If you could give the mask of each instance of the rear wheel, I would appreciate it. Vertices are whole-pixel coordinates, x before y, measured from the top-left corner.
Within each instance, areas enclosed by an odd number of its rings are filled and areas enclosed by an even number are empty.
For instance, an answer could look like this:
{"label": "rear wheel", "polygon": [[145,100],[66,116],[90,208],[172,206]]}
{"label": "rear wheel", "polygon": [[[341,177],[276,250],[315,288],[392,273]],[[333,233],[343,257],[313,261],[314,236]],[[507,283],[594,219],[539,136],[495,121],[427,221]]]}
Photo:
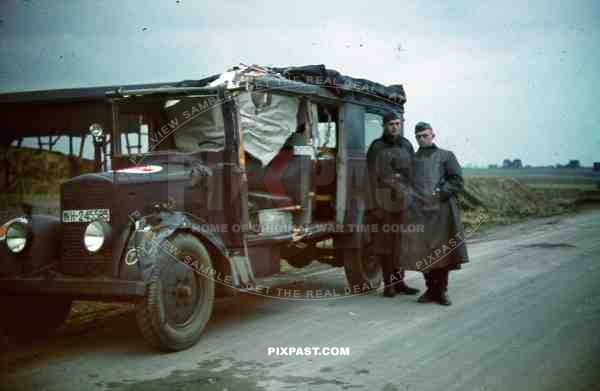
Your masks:
{"label": "rear wheel", "polygon": [[[356,229],[350,234],[339,236],[334,239],[334,243],[336,251],[336,257],[343,263],[347,280],[353,292],[358,293],[377,289],[380,285],[382,280],[381,267],[378,259],[374,254],[372,236],[366,229],[362,230]],[[361,226],[365,221],[364,211],[356,209],[353,221],[355,227]]]}
{"label": "rear wheel", "polygon": [[313,259],[308,256],[301,254],[298,255],[293,257],[288,257],[284,259],[289,263],[287,264],[289,264],[295,268],[303,268],[311,264],[313,260]]}
{"label": "rear wheel", "polygon": [[315,258],[314,244],[302,244],[302,246],[298,247],[295,245],[291,245],[282,249],[281,253],[281,257],[287,261],[287,263],[296,268],[302,268],[307,266],[311,264]]}
{"label": "rear wheel", "polygon": [[0,299],[0,306],[2,313],[0,324],[0,328],[5,335],[11,336],[20,339],[32,339],[46,335],[60,327],[67,318],[70,312],[72,301],[70,298],[55,296],[5,296]]}
{"label": "rear wheel", "polygon": [[158,262],[155,266],[148,287],[146,296],[137,306],[137,317],[138,325],[144,338],[153,346],[163,351],[176,351],[186,349],[194,345],[199,339],[211,315],[215,296],[215,284],[213,280],[200,273],[199,270],[212,270],[213,266],[210,256],[206,248],[199,239],[190,234],[177,234],[171,241],[172,249],[177,249],[171,254],[163,250]]}
{"label": "rear wheel", "polygon": [[[378,258],[370,253],[369,247],[360,247],[358,248],[336,248],[337,256],[342,259],[347,280],[354,293],[359,293],[377,289],[380,285],[382,280],[381,268]],[[352,237],[347,237],[339,240],[346,242],[343,246],[348,247],[352,246],[352,243],[346,244]]]}

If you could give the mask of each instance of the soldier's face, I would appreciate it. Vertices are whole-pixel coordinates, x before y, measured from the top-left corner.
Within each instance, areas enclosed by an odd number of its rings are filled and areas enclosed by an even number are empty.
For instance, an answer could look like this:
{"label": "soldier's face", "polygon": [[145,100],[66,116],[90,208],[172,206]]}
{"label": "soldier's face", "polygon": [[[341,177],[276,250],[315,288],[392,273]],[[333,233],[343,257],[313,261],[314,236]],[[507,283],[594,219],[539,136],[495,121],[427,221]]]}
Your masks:
{"label": "soldier's face", "polygon": [[396,120],[388,121],[384,126],[385,132],[390,135],[396,137],[398,137],[402,136],[402,123],[400,119]]}
{"label": "soldier's face", "polygon": [[426,129],[425,131],[419,132],[415,134],[415,137],[420,147],[427,147],[432,145],[435,135],[431,129]]}

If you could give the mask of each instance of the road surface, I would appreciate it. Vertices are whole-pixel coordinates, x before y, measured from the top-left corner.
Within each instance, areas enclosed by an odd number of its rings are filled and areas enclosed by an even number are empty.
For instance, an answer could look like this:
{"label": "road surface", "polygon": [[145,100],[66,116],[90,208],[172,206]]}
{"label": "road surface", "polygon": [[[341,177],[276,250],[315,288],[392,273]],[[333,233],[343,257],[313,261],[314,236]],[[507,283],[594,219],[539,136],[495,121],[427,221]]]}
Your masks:
{"label": "road surface", "polygon": [[[171,354],[160,354],[149,349],[136,330],[133,313],[126,308],[109,311],[96,322],[67,327],[52,339],[34,345],[14,347],[0,356],[0,389],[5,390],[280,390],[474,390],[600,390],[600,211],[589,210],[572,216],[540,219],[507,227],[494,228],[469,244],[471,263],[451,274],[449,294],[455,304],[450,307],[416,303],[416,297],[400,296],[390,299],[382,297],[380,293],[326,300],[287,300],[259,297],[248,294],[219,301],[210,324],[200,343],[187,351]],[[302,290],[343,290],[346,285],[341,269],[309,268],[296,271],[291,277],[301,282],[293,286]],[[348,347],[349,356],[268,355],[268,347]],[[424,289],[422,276],[410,279],[411,285]]]}

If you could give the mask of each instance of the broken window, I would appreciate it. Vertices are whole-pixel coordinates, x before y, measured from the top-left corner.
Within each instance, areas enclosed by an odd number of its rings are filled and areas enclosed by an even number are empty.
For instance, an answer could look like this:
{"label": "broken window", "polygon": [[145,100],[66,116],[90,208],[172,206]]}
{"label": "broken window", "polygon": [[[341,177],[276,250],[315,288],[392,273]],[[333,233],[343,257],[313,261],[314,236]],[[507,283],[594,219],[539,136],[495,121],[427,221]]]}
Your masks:
{"label": "broken window", "polygon": [[382,115],[378,114],[370,113],[365,113],[365,127],[364,125],[365,133],[365,151],[367,151],[372,142],[377,138],[381,137],[383,130],[383,119]]}
{"label": "broken window", "polygon": [[337,147],[337,109],[335,108],[323,106],[318,106],[318,122],[316,140],[316,144],[317,148],[328,148],[333,149]]}
{"label": "broken window", "polygon": [[148,124],[141,123],[137,126],[133,127],[133,129],[130,128],[122,130],[121,137],[121,150],[123,154],[129,154],[127,155],[147,153],[149,146],[149,128]]}
{"label": "broken window", "polygon": [[172,133],[176,149],[194,152],[205,151],[216,151],[224,149],[225,143],[225,131],[222,112],[220,105],[211,103],[215,100],[215,97],[204,97],[202,98],[192,98],[177,100],[170,100],[166,102],[164,107],[168,121],[164,126],[157,130],[157,135],[164,135]]}

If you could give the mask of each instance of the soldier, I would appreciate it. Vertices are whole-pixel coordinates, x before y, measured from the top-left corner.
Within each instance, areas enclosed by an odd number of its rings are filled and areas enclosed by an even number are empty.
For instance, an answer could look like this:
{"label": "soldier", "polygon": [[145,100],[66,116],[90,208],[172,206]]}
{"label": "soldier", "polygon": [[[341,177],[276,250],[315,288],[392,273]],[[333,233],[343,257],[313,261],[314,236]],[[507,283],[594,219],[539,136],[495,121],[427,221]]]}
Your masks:
{"label": "soldier", "polygon": [[442,305],[452,305],[447,293],[449,270],[460,269],[462,263],[468,262],[468,258],[464,232],[457,203],[457,194],[463,190],[462,170],[454,154],[450,151],[438,148],[433,141],[436,136],[430,124],[420,121],[415,128],[415,136],[420,148],[415,154],[413,175],[413,202],[407,214],[410,222],[422,226],[421,230],[403,235],[401,260],[405,270],[418,270],[423,272],[428,290],[417,300],[421,302],[437,302]]}
{"label": "soldier", "polygon": [[393,297],[396,293],[415,294],[420,290],[407,286],[404,280],[404,272],[399,269],[396,262],[399,256],[400,236],[400,229],[391,229],[395,225],[401,225],[403,220],[409,199],[406,195],[410,189],[411,171],[411,165],[414,154],[414,150],[411,144],[402,134],[402,119],[395,112],[389,112],[384,115],[383,128],[383,135],[372,142],[367,153],[367,161],[369,172],[374,210],[372,214],[379,226],[378,232],[373,234],[374,238],[374,251],[381,264],[384,282],[384,297]]}

